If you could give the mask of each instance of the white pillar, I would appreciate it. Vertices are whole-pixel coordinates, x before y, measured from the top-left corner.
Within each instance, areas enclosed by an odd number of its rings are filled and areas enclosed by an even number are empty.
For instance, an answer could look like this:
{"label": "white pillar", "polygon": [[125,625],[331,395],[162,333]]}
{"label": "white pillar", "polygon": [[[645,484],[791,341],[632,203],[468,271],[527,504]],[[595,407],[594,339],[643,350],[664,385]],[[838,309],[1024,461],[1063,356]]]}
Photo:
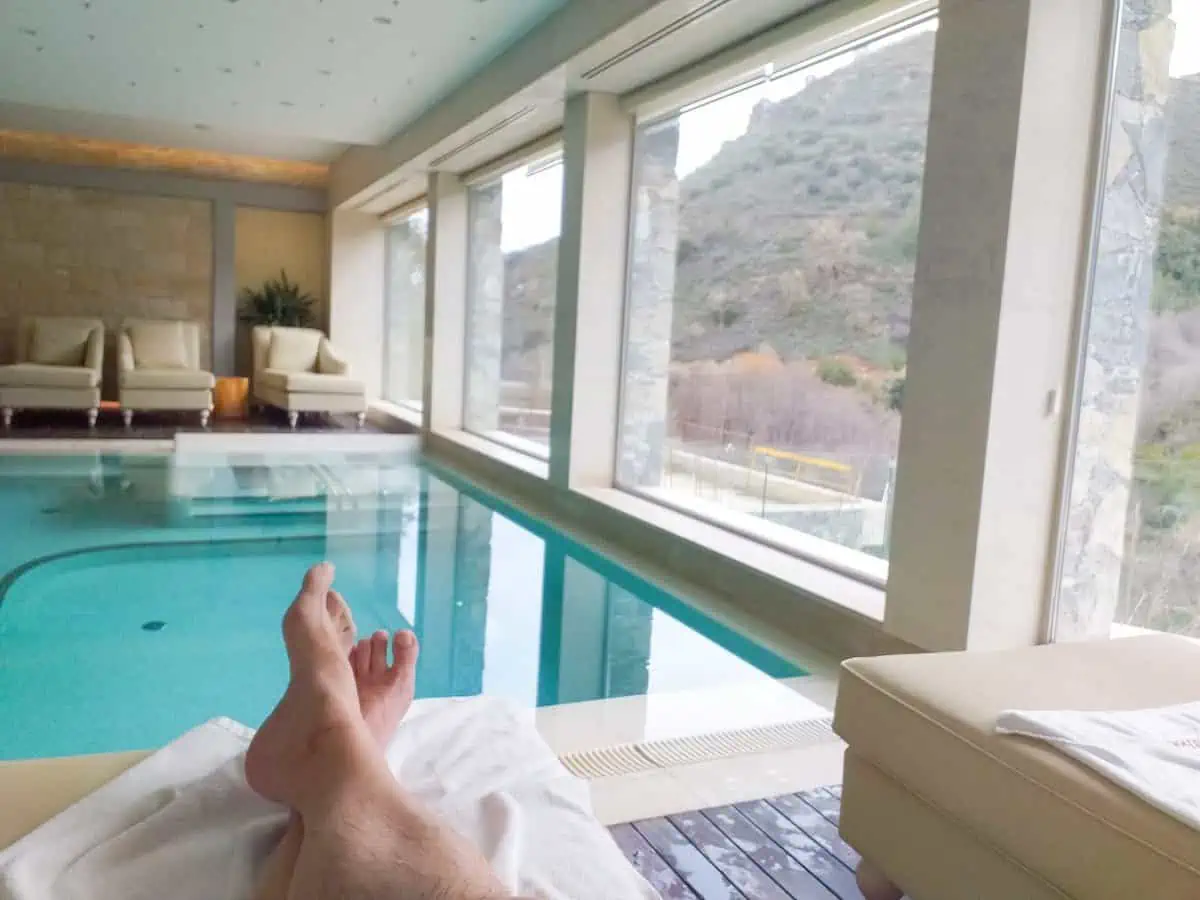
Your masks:
{"label": "white pillar", "polygon": [[1094,176],[1095,125],[1101,109],[1111,5],[1107,0],[942,0],[940,12],[894,516],[885,628],[891,634],[931,651],[1030,645],[1039,640],[1050,584],[1061,443],[1066,416],[1061,402],[1069,360],[1072,317],[1081,293],[1080,276]]}
{"label": "white pillar", "polygon": [[564,180],[562,227],[558,251],[549,480],[557,486],[574,489],[612,486],[620,398],[627,240],[633,123],[614,95],[591,93],[573,96],[567,100],[564,128]]}
{"label": "white pillar", "polygon": [[465,342],[468,229],[467,189],[456,176],[440,172],[430,174],[428,191],[429,227],[427,242],[424,376],[423,381],[423,433],[461,429],[463,420],[465,365]]}

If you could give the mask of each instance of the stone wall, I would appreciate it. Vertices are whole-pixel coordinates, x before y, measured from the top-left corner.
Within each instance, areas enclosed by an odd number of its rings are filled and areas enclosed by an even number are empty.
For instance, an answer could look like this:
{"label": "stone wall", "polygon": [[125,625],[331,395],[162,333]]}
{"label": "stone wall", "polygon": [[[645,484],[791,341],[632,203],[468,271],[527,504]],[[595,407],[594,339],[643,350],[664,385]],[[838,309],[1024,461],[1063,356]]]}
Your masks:
{"label": "stone wall", "polygon": [[467,429],[482,433],[495,431],[499,423],[503,333],[504,284],[504,258],[502,248],[502,212],[503,194],[502,181],[471,190],[469,218],[469,272],[467,306],[467,346],[464,424]]}
{"label": "stone wall", "polygon": [[627,337],[620,445],[618,455],[618,481],[633,486],[657,486],[662,480],[668,424],[668,394],[679,213],[679,182],[676,172],[680,128],[676,120],[640,135],[636,152],[634,180],[633,238],[631,243],[630,280],[627,315]]}
{"label": "stone wall", "polygon": [[1085,338],[1087,351],[1080,401],[1081,407],[1057,619],[1056,639],[1065,640],[1107,636],[1119,600],[1129,524],[1133,460],[1136,449],[1138,410],[1146,352],[1155,257],[1163,202],[1168,145],[1165,111],[1170,85],[1169,68],[1174,39],[1170,0],[1125,0],[1118,52],[1114,103],[1089,330]]}
{"label": "stone wall", "polygon": [[[194,320],[202,324],[201,357],[205,366],[211,359],[213,241],[212,209],[209,201],[171,198],[90,189],[0,182],[0,363],[12,361],[15,326],[21,315],[99,316],[113,332],[127,316]],[[106,355],[106,371],[110,374],[116,359],[111,347]],[[106,373],[105,395],[112,394],[116,380]]]}

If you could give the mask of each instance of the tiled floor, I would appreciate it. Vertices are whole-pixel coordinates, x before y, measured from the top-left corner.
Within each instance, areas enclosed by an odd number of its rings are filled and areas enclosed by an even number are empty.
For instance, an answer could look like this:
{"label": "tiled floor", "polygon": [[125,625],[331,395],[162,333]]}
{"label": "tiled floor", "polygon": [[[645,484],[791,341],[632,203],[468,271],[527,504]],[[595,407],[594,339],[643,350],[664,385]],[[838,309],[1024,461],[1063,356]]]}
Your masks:
{"label": "tiled floor", "polygon": [[[18,411],[10,429],[0,428],[0,439],[40,439],[51,438],[74,439],[92,438],[105,439],[171,439],[178,433],[203,432],[196,414],[138,413],[130,429],[125,429],[119,410],[102,410],[95,430],[87,427],[85,415],[81,412],[37,411]],[[269,409],[246,419],[212,419],[208,431],[215,433],[291,433],[285,413]],[[296,431],[306,433],[353,432],[357,430],[354,415],[304,414]],[[381,429],[367,422],[362,429],[362,433],[382,433]]]}
{"label": "tiled floor", "polygon": [[760,800],[614,826],[611,831],[617,843],[636,868],[666,900],[862,900],[853,875],[860,857],[838,835],[841,789],[837,786]]}

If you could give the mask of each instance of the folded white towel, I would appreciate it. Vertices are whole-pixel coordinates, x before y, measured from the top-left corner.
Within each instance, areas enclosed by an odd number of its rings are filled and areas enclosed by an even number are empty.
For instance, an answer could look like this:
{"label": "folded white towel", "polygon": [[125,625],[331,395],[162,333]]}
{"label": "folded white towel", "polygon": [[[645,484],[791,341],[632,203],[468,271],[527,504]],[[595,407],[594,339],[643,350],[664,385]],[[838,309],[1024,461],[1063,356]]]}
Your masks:
{"label": "folded white towel", "polygon": [[1200,829],[1200,701],[1168,707],[1130,711],[1007,711],[998,718],[998,733],[1018,735],[1044,740],[1165,812],[1194,828]]}
{"label": "folded white towel", "polygon": [[[244,782],[241,760],[253,731],[223,718],[192,730],[0,853],[0,897],[4,900],[162,900],[244,900],[250,896],[256,872],[286,826],[287,811],[256,796]],[[635,872],[591,813],[587,784],[567,774],[535,730],[530,717],[492,699],[418,701],[407,716],[388,752],[390,767],[404,786],[478,846],[513,893],[550,900],[653,898],[657,895]]]}

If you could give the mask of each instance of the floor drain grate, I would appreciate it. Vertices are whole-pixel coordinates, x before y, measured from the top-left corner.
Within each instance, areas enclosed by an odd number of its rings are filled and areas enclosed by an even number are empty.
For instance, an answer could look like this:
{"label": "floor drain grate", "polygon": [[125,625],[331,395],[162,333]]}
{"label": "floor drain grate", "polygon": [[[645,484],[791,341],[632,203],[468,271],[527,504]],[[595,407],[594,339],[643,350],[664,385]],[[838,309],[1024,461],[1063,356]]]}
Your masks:
{"label": "floor drain grate", "polygon": [[561,755],[560,760],[573,775],[590,779],[628,774],[749,754],[814,746],[838,740],[832,729],[832,716],[814,719],[679,738],[625,744]]}

